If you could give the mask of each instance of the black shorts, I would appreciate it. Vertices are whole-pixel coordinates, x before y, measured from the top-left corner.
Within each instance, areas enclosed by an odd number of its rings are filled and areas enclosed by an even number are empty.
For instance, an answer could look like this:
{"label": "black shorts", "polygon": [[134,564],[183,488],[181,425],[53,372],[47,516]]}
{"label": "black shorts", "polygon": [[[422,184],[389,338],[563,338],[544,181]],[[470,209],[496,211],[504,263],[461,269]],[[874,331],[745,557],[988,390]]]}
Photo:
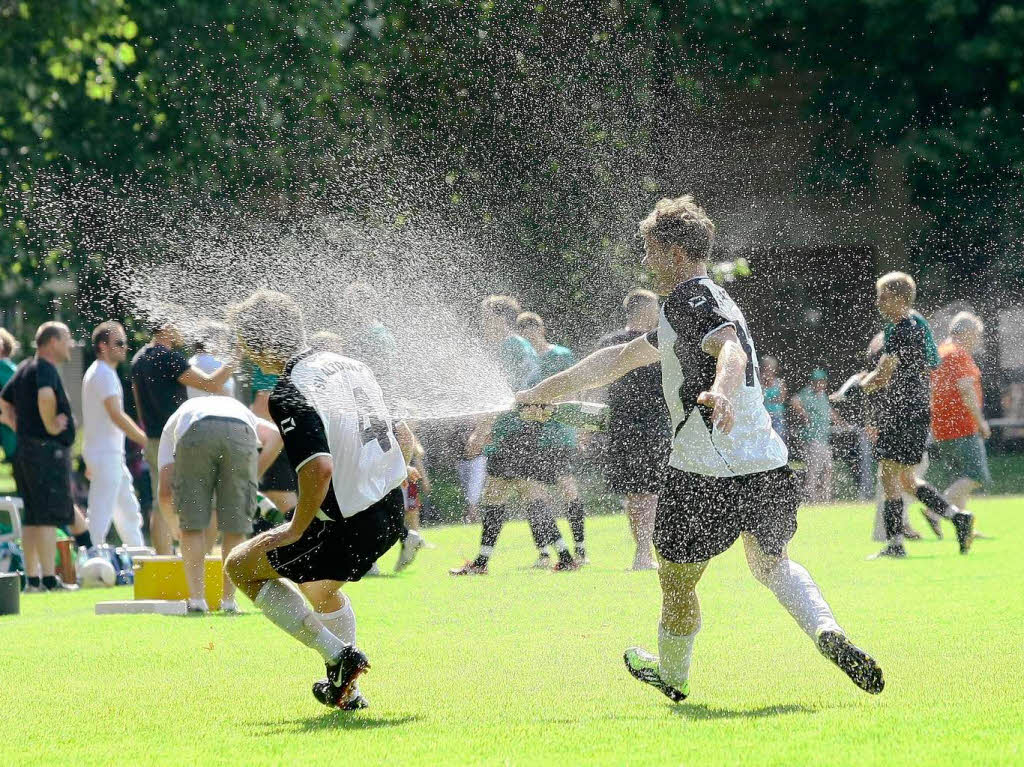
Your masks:
{"label": "black shorts", "polygon": [[685,472],[669,467],[666,471],[655,518],[654,545],[659,555],[669,561],[682,564],[706,561],[727,550],[744,531],[752,534],[765,554],[779,557],[796,531],[800,489],[794,474],[788,467],[737,477],[714,477]]}
{"label": "black shorts", "polygon": [[269,551],[267,555],[271,565],[278,574],[297,583],[322,580],[359,581],[378,559],[398,541],[404,528],[404,502],[401,488],[396,488],[375,504],[353,516],[337,521],[326,521],[315,518],[300,539],[295,543]]}
{"label": "black shorts", "polygon": [[876,460],[886,460],[907,466],[915,466],[921,462],[925,454],[930,431],[930,422],[925,420],[907,421],[900,422],[895,419],[884,419],[879,422],[877,439],[873,448],[873,454]]}
{"label": "black shorts", "polygon": [[284,450],[282,451],[260,479],[259,488],[262,492],[297,492],[297,479],[296,474],[292,468]]}
{"label": "black shorts", "polygon": [[51,440],[43,440],[20,436],[13,462],[13,474],[18,491],[24,503],[23,524],[30,526],[60,526],[71,525],[74,520],[74,505],[71,484],[71,449]]}
{"label": "black shorts", "polygon": [[669,440],[651,439],[649,435],[635,432],[608,433],[606,445],[601,454],[601,467],[606,486],[609,492],[622,495],[633,494],[655,494],[660,491],[667,466],[671,447]]}
{"label": "black shorts", "polygon": [[541,430],[539,424],[528,424],[524,429],[506,436],[496,445],[493,453],[488,456],[487,465],[487,474],[500,479],[509,480],[531,480],[546,484],[555,484],[559,477],[572,475],[575,450],[568,447],[541,447]]}

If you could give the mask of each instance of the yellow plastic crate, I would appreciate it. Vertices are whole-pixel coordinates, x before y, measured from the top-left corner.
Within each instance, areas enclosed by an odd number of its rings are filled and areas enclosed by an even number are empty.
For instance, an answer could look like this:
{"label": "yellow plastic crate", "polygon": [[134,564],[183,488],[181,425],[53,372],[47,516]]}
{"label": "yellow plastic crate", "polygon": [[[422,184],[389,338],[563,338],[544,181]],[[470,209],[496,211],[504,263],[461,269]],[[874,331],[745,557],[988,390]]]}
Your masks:
{"label": "yellow plastic crate", "polygon": [[[183,559],[179,556],[156,555],[136,557],[133,561],[134,579],[134,600],[185,600],[188,595]],[[223,595],[222,564],[221,559],[216,556],[207,556],[205,560],[205,597],[210,610],[219,610]]]}

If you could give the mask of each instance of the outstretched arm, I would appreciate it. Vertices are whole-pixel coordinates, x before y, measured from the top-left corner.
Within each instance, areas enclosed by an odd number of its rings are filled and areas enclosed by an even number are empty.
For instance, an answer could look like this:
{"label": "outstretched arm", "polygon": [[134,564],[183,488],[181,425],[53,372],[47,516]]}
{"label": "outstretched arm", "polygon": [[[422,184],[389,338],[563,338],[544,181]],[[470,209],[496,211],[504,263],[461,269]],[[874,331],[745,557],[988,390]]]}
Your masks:
{"label": "outstretched arm", "polygon": [[548,378],[531,388],[517,394],[516,401],[521,404],[542,404],[551,403],[578,392],[608,385],[634,369],[654,363],[660,359],[658,350],[649,343],[644,335],[628,343],[604,348],[594,352],[572,367]]}
{"label": "outstretched arm", "polygon": [[881,357],[875,369],[867,374],[861,381],[860,385],[866,393],[873,393],[883,388],[887,387],[899,363],[899,357],[893,354],[886,353]]}
{"label": "outstretched arm", "polygon": [[717,330],[706,339],[703,345],[703,350],[717,359],[715,380],[709,390],[701,393],[697,398],[697,403],[712,408],[712,423],[723,433],[728,433],[732,428],[735,418],[733,408],[731,404],[737,390],[742,383],[747,362],[747,356],[740,343],[734,327],[730,325]]}

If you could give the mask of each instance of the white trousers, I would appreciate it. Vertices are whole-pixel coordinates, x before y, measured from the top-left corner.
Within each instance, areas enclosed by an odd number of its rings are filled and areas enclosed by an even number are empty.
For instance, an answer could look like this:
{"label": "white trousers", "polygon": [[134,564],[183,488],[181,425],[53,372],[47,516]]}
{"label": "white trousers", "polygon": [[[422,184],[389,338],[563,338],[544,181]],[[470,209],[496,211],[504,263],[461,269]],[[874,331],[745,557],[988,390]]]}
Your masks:
{"label": "white trousers", "polygon": [[139,503],[134,491],[131,475],[125,463],[123,454],[108,453],[84,457],[91,477],[88,499],[88,525],[91,538],[95,545],[104,544],[113,522],[123,543],[128,546],[143,546],[142,521]]}
{"label": "white trousers", "polygon": [[467,504],[472,505],[478,504],[482,495],[486,478],[486,467],[487,461],[486,457],[481,455],[471,459],[459,461],[457,465],[458,476],[465,495]]}

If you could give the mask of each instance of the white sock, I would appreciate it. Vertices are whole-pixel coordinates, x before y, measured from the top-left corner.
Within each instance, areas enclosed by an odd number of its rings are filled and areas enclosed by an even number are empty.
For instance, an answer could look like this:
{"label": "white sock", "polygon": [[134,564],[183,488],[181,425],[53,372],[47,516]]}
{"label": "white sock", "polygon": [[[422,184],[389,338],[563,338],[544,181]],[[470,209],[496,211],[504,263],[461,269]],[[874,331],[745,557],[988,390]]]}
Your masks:
{"label": "white sock", "polygon": [[329,661],[337,657],[347,645],[321,623],[306,604],[301,594],[292,586],[281,580],[266,581],[254,601],[269,620],[307,646],[318,651],[324,659]]}
{"label": "white sock", "polygon": [[318,613],[317,617],[323,625],[346,644],[352,645],[356,644],[356,617],[349,600],[343,608],[330,613]]}
{"label": "white sock", "polygon": [[554,543],[553,545],[556,551],[560,553],[567,551],[568,548],[563,538],[559,537]]}
{"label": "white sock", "polygon": [[701,625],[690,635],[677,635],[670,632],[659,623],[658,641],[659,655],[659,674],[664,682],[676,688],[682,688],[688,681],[694,643]]}
{"label": "white sock", "polygon": [[787,559],[779,559],[772,570],[762,581],[773,593],[802,629],[815,641],[819,632],[829,630],[843,633],[822,593],[806,569],[799,564]]}
{"label": "white sock", "polygon": [[494,550],[493,546],[482,545],[479,550],[479,555],[486,558],[490,558],[493,554]]}

